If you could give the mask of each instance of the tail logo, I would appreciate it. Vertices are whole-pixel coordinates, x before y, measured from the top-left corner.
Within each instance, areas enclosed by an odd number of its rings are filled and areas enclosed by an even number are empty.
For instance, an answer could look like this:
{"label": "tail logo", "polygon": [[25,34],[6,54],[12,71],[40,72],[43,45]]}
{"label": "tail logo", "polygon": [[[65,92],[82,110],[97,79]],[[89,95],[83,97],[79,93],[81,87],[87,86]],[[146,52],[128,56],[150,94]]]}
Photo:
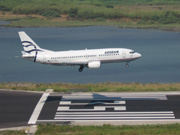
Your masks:
{"label": "tail logo", "polygon": [[29,41],[22,41],[22,44],[25,52],[30,54],[31,52],[35,52],[34,62],[36,62],[38,52],[43,50],[37,49],[36,45]]}
{"label": "tail logo", "polygon": [[27,41],[23,41],[22,44],[26,53],[30,53],[36,51],[34,52],[43,51],[39,49],[37,49],[36,45],[35,45],[31,42]]}

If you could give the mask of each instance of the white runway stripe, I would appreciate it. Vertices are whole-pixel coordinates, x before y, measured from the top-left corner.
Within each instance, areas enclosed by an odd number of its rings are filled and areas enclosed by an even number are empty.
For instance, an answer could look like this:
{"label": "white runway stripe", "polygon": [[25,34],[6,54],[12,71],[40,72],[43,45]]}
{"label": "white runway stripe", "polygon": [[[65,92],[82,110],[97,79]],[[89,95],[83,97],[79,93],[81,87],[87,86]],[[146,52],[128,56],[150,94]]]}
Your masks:
{"label": "white runway stripe", "polygon": [[82,103],[73,103],[70,101],[60,101],[60,103],[58,104],[63,105],[90,105],[103,104],[105,105],[108,104],[106,105],[111,104],[121,104],[119,105],[123,104],[127,104],[126,103],[125,101],[115,101],[112,103],[102,102],[104,101],[100,102],[96,102]]}
{"label": "white runway stripe", "polygon": [[[107,120],[109,121],[105,120],[84,120],[87,122],[106,122],[104,123],[109,122],[110,122],[114,123],[115,121],[118,122],[131,122],[129,123],[134,122],[164,122],[162,124],[165,122],[177,122],[177,124],[180,120],[180,119],[124,119],[126,120],[121,119],[118,119],[114,120]],[[58,120],[39,120],[36,122],[46,122],[44,123],[51,122],[67,122],[72,121],[70,120],[60,120],[56,119]],[[82,120],[72,120],[73,121],[78,122],[82,122]]]}
{"label": "white runway stripe", "polygon": [[49,93],[44,93],[36,106],[33,112],[29,121],[28,120],[28,124],[36,124],[36,122],[44,105],[46,100],[47,100],[47,98],[49,95]]}
{"label": "white runway stripe", "polygon": [[59,106],[57,110],[58,111],[105,111],[107,107],[108,108],[114,108],[114,110],[122,110],[120,111],[125,110],[126,110],[126,107],[124,106],[94,106],[94,108],[92,109],[70,109],[70,107],[68,106]]}
{"label": "white runway stripe", "polygon": [[57,111],[68,111],[70,107],[68,106],[62,106],[58,107]]}
{"label": "white runway stripe", "polygon": [[116,114],[173,114],[173,111],[161,111],[163,112],[159,111],[155,112],[157,111],[151,111],[149,112],[84,112],[86,113],[82,112],[58,112],[55,114],[81,114],[79,115],[83,114],[81,115],[86,114],[113,114],[111,115]]}
{"label": "white runway stripe", "polygon": [[126,104],[126,101],[114,101],[114,104]]}
{"label": "white runway stripe", "polygon": [[127,115],[128,117],[133,116],[147,116],[145,117],[151,116],[155,116],[153,117],[160,116],[168,116],[166,117],[170,116],[174,116],[174,114],[117,114],[119,115],[115,114],[100,114],[96,115],[98,114],[92,115],[85,115],[87,114],[83,115],[82,114],[80,115],[75,115],[61,114],[62,115],[56,114],[55,117],[80,117],[78,116],[87,117],[93,117],[91,116],[98,117],[103,117],[101,116],[107,117],[111,116],[116,117],[121,116],[125,117],[124,116],[126,117]]}
{"label": "white runway stripe", "polygon": [[110,120],[123,119],[123,120],[126,119],[173,119],[176,117],[172,116],[170,117],[57,117],[53,118],[56,120],[57,119],[62,120],[60,119],[64,120],[62,119],[69,120]]}
{"label": "white runway stripe", "polygon": [[60,103],[58,104],[63,105],[71,105],[72,104],[71,101],[60,101]]}

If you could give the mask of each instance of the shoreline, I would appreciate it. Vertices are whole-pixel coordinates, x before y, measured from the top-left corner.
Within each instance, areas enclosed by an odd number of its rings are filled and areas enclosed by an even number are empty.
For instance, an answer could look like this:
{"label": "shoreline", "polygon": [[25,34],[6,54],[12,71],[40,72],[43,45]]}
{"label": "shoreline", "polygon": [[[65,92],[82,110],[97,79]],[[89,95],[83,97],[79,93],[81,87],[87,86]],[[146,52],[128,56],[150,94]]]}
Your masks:
{"label": "shoreline", "polygon": [[103,26],[116,27],[130,29],[147,29],[158,30],[162,30],[176,32],[180,32],[180,25],[178,24],[166,24],[168,25],[162,24],[142,24],[144,25],[138,24],[133,24],[133,22],[126,22],[110,21],[112,22],[103,21],[85,20],[86,21],[74,20],[68,20],[60,22],[61,21],[47,20],[36,18],[31,19],[31,21],[28,21],[28,19],[1,19],[0,17],[0,22],[2,21],[3,22],[9,22],[2,24],[0,23],[0,27],[3,28],[20,28],[43,27],[81,27],[98,26]]}

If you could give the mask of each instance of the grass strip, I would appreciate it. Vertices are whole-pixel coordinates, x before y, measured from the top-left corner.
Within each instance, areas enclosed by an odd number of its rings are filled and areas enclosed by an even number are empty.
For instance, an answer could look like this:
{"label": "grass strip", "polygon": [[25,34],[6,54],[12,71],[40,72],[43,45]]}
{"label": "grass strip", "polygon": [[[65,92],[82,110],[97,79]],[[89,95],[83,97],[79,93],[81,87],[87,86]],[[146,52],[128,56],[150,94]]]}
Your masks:
{"label": "grass strip", "polygon": [[52,124],[42,125],[40,124],[36,133],[36,135],[77,135],[179,135],[180,133],[180,126],[179,124],[163,125],[151,125],[125,126],[113,126],[109,125],[97,126],[70,126],[66,125],[60,126]]}
{"label": "grass strip", "polygon": [[[45,124],[47,125],[40,124],[39,126],[38,124],[38,129],[35,134],[36,135],[179,135],[180,133],[180,124],[176,124],[160,125],[143,125],[131,126],[127,125],[119,126],[106,125],[100,126],[75,126],[63,125],[61,126],[53,124]],[[5,135],[24,135],[26,134],[25,131],[21,130],[23,131],[1,131],[0,134]]]}
{"label": "grass strip", "polygon": [[6,130],[8,131],[0,131],[0,135],[28,135],[24,132],[26,131],[10,131]]}
{"label": "grass strip", "polygon": [[0,83],[0,89],[22,90],[39,91],[44,91],[48,89],[54,89],[55,92],[145,92],[166,91],[180,91],[180,83],[138,83],[118,83],[114,82],[98,83],[81,84],[63,83],[52,83],[48,84],[44,83],[33,83],[17,82],[11,83],[13,82],[9,83]]}

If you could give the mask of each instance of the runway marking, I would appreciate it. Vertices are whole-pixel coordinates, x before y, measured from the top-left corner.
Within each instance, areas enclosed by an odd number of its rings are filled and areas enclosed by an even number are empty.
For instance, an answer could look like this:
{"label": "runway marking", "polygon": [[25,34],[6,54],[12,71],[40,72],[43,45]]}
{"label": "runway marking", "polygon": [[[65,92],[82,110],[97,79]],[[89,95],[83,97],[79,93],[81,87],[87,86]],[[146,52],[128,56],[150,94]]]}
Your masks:
{"label": "runway marking", "polygon": [[48,96],[49,96],[49,93],[44,93],[36,106],[28,122],[28,124],[35,124],[37,120],[44,105],[46,101]]}
{"label": "runway marking", "polygon": [[56,117],[53,119],[57,120],[55,119],[60,120],[67,120],[71,121],[80,120],[126,120],[137,119],[135,120],[146,119],[147,120],[148,119],[152,119],[150,120],[155,119],[153,120],[162,119],[174,119],[174,117],[75,117],[71,118],[67,117],[60,118]]}
{"label": "runway marking", "polygon": [[[138,114],[130,115],[126,114],[118,115],[111,114],[107,115],[102,114],[92,115],[85,115],[87,114],[80,116],[82,117],[93,117],[91,116],[96,117],[102,117],[100,116],[109,117],[107,116],[119,117],[123,116],[124,117],[139,116],[147,116],[145,117],[150,116],[155,116],[153,117],[160,116],[173,116],[174,118],[174,115],[172,114],[163,114],[165,115],[161,114],[148,114],[150,115],[142,114]],[[72,115],[62,114],[63,115],[56,114],[55,117],[77,117],[81,115],[74,115],[76,114]]]}
{"label": "runway marking", "polygon": [[167,99],[166,95],[162,94],[149,94],[148,96],[144,94],[124,94],[120,93],[122,94],[116,93],[118,94],[102,94],[104,95],[97,94],[81,95],[75,95],[77,94],[71,95],[63,95],[62,99],[63,101],[67,101],[71,100],[72,101],[81,99],[80,100],[107,100],[107,101],[110,100],[167,100]]}
{"label": "runway marking", "polygon": [[87,120],[91,121],[96,120],[102,121],[103,120],[113,120],[117,121],[126,120],[154,120],[175,119],[175,117],[173,111],[163,111],[161,112],[82,112],[57,112],[54,119],[56,120],[63,121],[72,121]]}
{"label": "runway marking", "polygon": [[60,101],[60,103],[58,104],[63,105],[68,105],[72,104],[71,101]]}
{"label": "runway marking", "polygon": [[[109,115],[118,114],[127,114],[131,115],[136,114],[142,115],[143,114],[173,114],[173,111],[163,111],[165,112],[157,111],[152,111],[154,112],[150,111],[152,112],[86,112],[86,114],[91,114],[92,115],[101,113],[102,115],[102,113],[105,114],[111,114]],[[58,112],[55,114],[77,114],[82,115],[85,113],[83,112]]]}
{"label": "runway marking", "polygon": [[106,104],[104,105],[109,104],[126,104],[126,101],[115,101],[112,103],[110,103],[101,101],[86,103],[74,103],[71,101],[60,101],[59,105],[87,105],[100,104]]}
{"label": "runway marking", "polygon": [[[113,121],[112,122],[116,121],[123,122],[133,122],[131,121],[135,122],[133,121],[138,122],[156,122],[154,121],[159,122],[179,122],[180,120],[180,119],[153,119],[155,120],[149,119],[143,119],[145,120],[141,119],[132,119],[128,120],[108,120],[109,122]],[[38,122],[46,122],[44,123],[49,122],[68,122],[71,120],[38,120]],[[88,122],[107,122],[107,120],[85,120]],[[82,122],[82,120],[76,120],[76,122]]]}
{"label": "runway marking", "polygon": [[[132,94],[128,95],[122,94],[118,96],[118,94],[110,95],[90,94],[92,95],[76,95],[70,94],[72,95],[66,94],[68,95],[61,95],[61,96],[60,100],[57,100],[56,103],[57,107],[55,107],[53,112],[56,114],[51,116],[52,117],[47,117],[47,120],[43,119],[39,120],[36,121],[39,122],[87,122],[85,121],[94,122],[111,122],[115,121],[120,123],[124,121],[126,122],[131,121],[154,121],[152,122],[159,121],[178,121],[175,116],[174,111],[170,109],[172,108],[162,109],[157,109],[157,111],[151,111],[151,109],[148,109],[150,111],[145,111],[146,109],[142,109],[138,107],[138,109],[132,105],[133,101],[130,100],[141,101],[140,104],[141,103],[145,100],[155,101],[156,103],[156,100],[168,100],[167,96],[165,95],[160,95],[152,94],[147,96],[147,95],[137,95]],[[136,102],[135,106],[138,106],[137,102]],[[126,102],[130,106],[125,106],[127,105]],[[144,110],[144,111],[140,111],[140,110]]]}
{"label": "runway marking", "polygon": [[[78,121],[82,120],[82,121],[86,120],[93,121],[100,120],[98,121],[109,120],[107,121],[113,120],[117,121],[128,120],[154,120],[171,119],[175,119],[175,117],[173,111],[160,111],[154,112],[156,111],[146,112],[126,112],[126,105],[125,107],[126,101],[118,100],[113,99],[115,98],[108,98],[108,100],[103,99],[102,102],[100,98],[88,99],[77,99],[78,95],[70,99],[66,98],[69,96],[63,96],[62,99],[59,104],[54,120],[65,121]],[[107,109],[112,109],[109,111],[105,109]]]}
{"label": "runway marking", "polygon": [[[119,106],[117,107],[118,106],[114,107],[114,110],[116,111],[120,110],[118,111],[122,110],[125,111],[126,110],[126,106]],[[106,108],[108,108],[107,106]]]}
{"label": "runway marking", "polygon": [[114,101],[114,104],[126,104],[126,101]]}
{"label": "runway marking", "polygon": [[70,107],[68,106],[61,106],[59,107],[58,107],[57,111],[65,111],[69,110]]}
{"label": "runway marking", "polygon": [[70,109],[70,107],[68,106],[61,106],[59,107],[58,107],[57,111],[94,111],[98,110],[101,111],[105,111],[107,107],[108,108],[114,108],[114,110],[126,110],[126,107],[124,106],[96,106],[92,109]]}

